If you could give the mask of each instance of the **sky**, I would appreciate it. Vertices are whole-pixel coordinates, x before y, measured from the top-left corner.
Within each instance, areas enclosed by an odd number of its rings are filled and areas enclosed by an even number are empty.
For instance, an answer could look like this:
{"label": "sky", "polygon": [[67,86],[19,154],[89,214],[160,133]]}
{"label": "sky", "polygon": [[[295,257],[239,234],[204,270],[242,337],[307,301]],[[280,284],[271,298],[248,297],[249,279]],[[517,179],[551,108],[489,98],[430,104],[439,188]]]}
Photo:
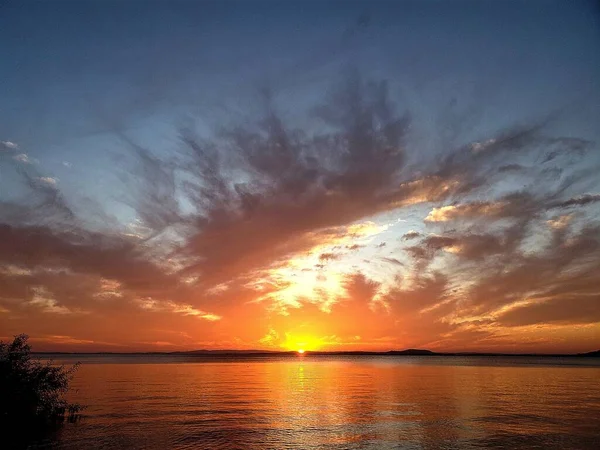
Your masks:
{"label": "sky", "polygon": [[367,2],[221,1],[7,1],[0,3],[0,340],[27,332],[35,351],[171,351],[201,349],[336,350],[381,350],[420,348],[442,351],[582,352],[600,349],[600,32],[600,8],[593,1],[429,1]]}

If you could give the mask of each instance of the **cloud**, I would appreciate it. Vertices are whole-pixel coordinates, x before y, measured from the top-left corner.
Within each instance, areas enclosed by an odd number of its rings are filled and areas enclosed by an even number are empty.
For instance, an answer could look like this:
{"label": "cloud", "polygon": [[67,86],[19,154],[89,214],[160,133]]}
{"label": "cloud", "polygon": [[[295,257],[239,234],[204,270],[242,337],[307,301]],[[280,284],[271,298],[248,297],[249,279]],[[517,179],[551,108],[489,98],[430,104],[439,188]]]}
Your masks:
{"label": "cloud", "polygon": [[22,153],[14,156],[13,155],[13,159],[16,161],[26,164],[31,164],[33,161],[29,158],[27,154]]}
{"label": "cloud", "polygon": [[8,141],[0,141],[0,146],[4,148],[4,149],[13,150],[17,150],[19,149],[19,145],[17,143],[10,141],[6,140]]}
{"label": "cloud", "polygon": [[404,266],[405,264],[396,258],[386,257],[384,257],[379,259],[390,264],[400,266]]}
{"label": "cloud", "polygon": [[503,325],[511,327],[538,324],[596,324],[600,323],[600,314],[598,311],[598,307],[600,300],[600,290],[597,289],[587,295],[567,295],[556,298],[534,301],[528,304],[512,309],[501,315],[497,318],[497,322]]}
{"label": "cloud", "polygon": [[[266,108],[265,118],[255,128],[244,126],[223,133],[221,142],[206,142],[189,134],[183,135],[186,183],[183,191],[198,208],[197,214],[178,219],[177,207],[156,210],[162,206],[174,204],[176,186],[173,164],[164,163],[142,152],[141,167],[151,166],[153,171],[164,170],[161,176],[149,177],[141,186],[153,185],[147,193],[153,201],[137,204],[143,217],[157,218],[166,215],[169,219],[150,227],[161,230],[166,224],[185,223],[188,243],[181,247],[181,257],[193,262],[186,267],[187,274],[200,274],[199,280],[206,288],[265,269],[271,265],[312,248],[327,230],[381,213],[426,202],[440,202],[447,198],[465,196],[482,187],[484,178],[478,172],[490,170],[485,166],[511,153],[530,151],[537,143],[539,126],[519,127],[501,132],[489,141],[490,150],[473,153],[471,147],[454,149],[447,157],[429,167],[428,173],[413,177],[403,172],[407,117],[395,117],[388,101],[385,85],[372,85],[353,80],[335,96],[332,103],[317,110],[317,115],[331,126],[323,135],[305,140],[301,131],[287,127],[270,106]],[[513,203],[526,207],[526,194],[512,194],[496,208],[499,212]],[[245,173],[244,182],[232,183],[227,174],[234,172]],[[168,196],[160,200],[152,193],[158,190]],[[470,213],[486,211],[481,205]],[[363,104],[365,109],[355,109],[356,102]]]}
{"label": "cloud", "polygon": [[124,297],[124,293],[122,290],[122,286],[120,282],[112,279],[100,278],[100,284],[98,292],[94,296],[101,299],[120,298]]}
{"label": "cloud", "polygon": [[[587,311],[591,302],[598,294],[598,287],[593,275],[600,267],[600,258],[597,253],[600,248],[600,227],[595,226],[582,229],[578,234],[568,235],[561,229],[554,230],[549,245],[535,255],[527,255],[520,252],[486,266],[480,266],[477,282],[469,291],[462,307],[482,315],[487,311],[501,324],[510,325],[530,323],[544,323],[562,320],[565,324],[576,319],[575,323],[585,322],[590,323],[599,320],[596,314],[588,315],[586,319],[582,319],[580,307]],[[522,316],[521,321],[516,320],[518,315]],[[573,313],[566,310],[572,307]]]}
{"label": "cloud", "polygon": [[403,241],[415,239],[421,236],[421,233],[417,232],[418,231],[411,230],[403,235],[402,238]]}
{"label": "cloud", "polygon": [[354,244],[346,246],[347,249],[352,251],[357,250],[363,247],[362,245],[357,244]]}
{"label": "cloud", "polygon": [[473,153],[478,153],[484,151],[485,151],[490,148],[493,148],[493,144],[497,143],[496,139],[492,138],[482,142],[475,142],[471,144],[471,148]]}
{"label": "cloud", "polygon": [[509,249],[506,240],[499,236],[487,234],[462,234],[453,233],[447,236],[429,236],[422,240],[419,245],[407,248],[407,250],[415,259],[430,260],[441,250],[443,250],[454,255],[473,260],[481,259],[494,254],[497,254]]}
{"label": "cloud", "polygon": [[573,217],[572,215],[563,215],[558,217],[551,220],[548,220],[547,222],[549,226],[555,229],[563,229],[567,227],[571,221],[572,221]]}
{"label": "cloud", "polygon": [[84,344],[94,344],[95,342],[91,340],[79,339],[75,338],[71,336],[59,335],[51,335],[49,336],[45,336],[42,338],[37,338],[31,339],[35,342],[41,340],[48,342],[59,344],[75,344],[79,345]]}
{"label": "cloud", "polygon": [[344,281],[344,286],[349,298],[363,302],[367,304],[373,301],[380,288],[380,284],[370,279],[363,274],[359,273],[353,273],[348,275],[347,275]]}
{"label": "cloud", "polygon": [[184,316],[190,316],[195,317],[209,321],[217,321],[222,319],[222,317],[218,315],[199,310],[188,304],[178,304],[171,301],[161,301],[149,297],[137,299],[137,302],[140,308],[147,311],[156,312],[171,312],[176,314],[180,314]]}
{"label": "cloud", "polygon": [[278,346],[280,342],[280,337],[278,332],[271,328],[270,328],[268,332],[258,341],[262,344],[268,346]]}
{"label": "cloud", "polygon": [[521,192],[509,194],[496,201],[480,201],[439,207],[433,208],[424,220],[427,222],[446,222],[461,219],[496,218],[509,217],[517,217],[528,213],[537,207],[536,200],[528,193]]}
{"label": "cloud", "polygon": [[173,312],[184,315],[197,317],[205,320],[212,321],[217,321],[222,319],[222,317],[218,315],[199,310],[195,308],[190,305],[173,305]]}
{"label": "cloud", "polygon": [[462,217],[488,215],[496,215],[505,209],[505,205],[501,203],[486,203],[480,203],[454,206],[454,205],[439,207],[432,210],[424,220],[428,222],[444,222],[452,220],[458,217]]}
{"label": "cloud", "polygon": [[319,255],[319,261],[325,262],[330,261],[338,260],[340,257],[340,255],[339,254],[331,253],[323,253]]}
{"label": "cloud", "polygon": [[170,290],[179,284],[177,279],[165,273],[163,269],[149,261],[151,259],[139,248],[125,238],[103,235],[82,230],[56,231],[48,227],[19,227],[7,225],[0,225],[0,261],[18,265],[23,268],[33,269],[42,267],[69,270],[76,273],[95,274],[121,283],[124,287],[142,290],[146,288],[150,289],[163,287]]}
{"label": "cloud", "polygon": [[66,307],[61,305],[53,298],[49,297],[49,295],[43,287],[33,287],[33,298],[29,301],[29,305],[40,308],[43,312],[57,314],[70,314],[73,312]]}
{"label": "cloud", "polygon": [[41,182],[48,185],[53,187],[57,185],[58,181],[58,179],[57,178],[49,177],[40,177],[39,180]]}
{"label": "cloud", "polygon": [[565,208],[577,206],[584,206],[590,204],[595,203],[600,201],[600,194],[584,194],[579,196],[568,199],[568,200],[556,202],[550,205],[550,208]]}
{"label": "cloud", "polygon": [[517,172],[525,170],[525,169],[522,165],[518,164],[508,164],[503,166],[499,167],[498,172],[503,173]]}

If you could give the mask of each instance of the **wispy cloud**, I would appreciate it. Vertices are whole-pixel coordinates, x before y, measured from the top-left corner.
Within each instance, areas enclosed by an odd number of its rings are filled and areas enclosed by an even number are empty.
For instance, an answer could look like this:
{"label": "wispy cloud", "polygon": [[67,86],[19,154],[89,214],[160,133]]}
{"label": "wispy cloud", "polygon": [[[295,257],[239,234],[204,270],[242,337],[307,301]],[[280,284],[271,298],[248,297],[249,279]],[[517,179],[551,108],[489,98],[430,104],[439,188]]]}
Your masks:
{"label": "wispy cloud", "polygon": [[32,289],[34,293],[32,298],[29,302],[30,305],[40,308],[43,312],[57,314],[70,314],[73,312],[66,307],[59,304],[55,299],[50,297],[49,294],[44,287],[36,287]]}
{"label": "wispy cloud", "polygon": [[171,301],[162,301],[149,298],[136,299],[136,303],[144,310],[155,312],[170,312],[187,316],[194,316],[209,321],[216,321],[221,320],[222,317],[215,314],[202,311],[193,307],[193,306],[185,304],[178,304]]}

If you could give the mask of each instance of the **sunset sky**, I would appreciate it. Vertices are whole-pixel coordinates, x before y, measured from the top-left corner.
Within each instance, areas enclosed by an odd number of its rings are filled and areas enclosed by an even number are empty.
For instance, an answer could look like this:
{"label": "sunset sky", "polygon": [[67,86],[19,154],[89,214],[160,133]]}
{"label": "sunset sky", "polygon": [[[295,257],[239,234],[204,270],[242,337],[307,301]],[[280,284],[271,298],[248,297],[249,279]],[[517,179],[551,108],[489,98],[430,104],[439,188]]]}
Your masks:
{"label": "sunset sky", "polygon": [[201,349],[370,350],[421,348],[443,351],[578,352],[600,349],[600,10],[595,1],[403,2],[152,2],[130,1],[34,2],[9,0],[0,4],[0,340],[25,331],[36,351],[168,351]]}

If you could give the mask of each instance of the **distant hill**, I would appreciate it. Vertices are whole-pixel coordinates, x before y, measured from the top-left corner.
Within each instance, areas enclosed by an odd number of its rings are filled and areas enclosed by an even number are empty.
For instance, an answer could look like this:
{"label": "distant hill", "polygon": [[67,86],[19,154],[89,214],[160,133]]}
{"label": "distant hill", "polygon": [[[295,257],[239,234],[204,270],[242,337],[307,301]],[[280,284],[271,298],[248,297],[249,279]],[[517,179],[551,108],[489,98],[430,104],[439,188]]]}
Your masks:
{"label": "distant hill", "polygon": [[405,349],[407,350],[397,351],[391,351],[387,352],[388,354],[393,355],[419,356],[441,355],[440,354],[429,350],[421,349]]}
{"label": "distant hill", "polygon": [[596,350],[591,352],[578,354],[577,356],[588,357],[600,357],[600,350]]}

